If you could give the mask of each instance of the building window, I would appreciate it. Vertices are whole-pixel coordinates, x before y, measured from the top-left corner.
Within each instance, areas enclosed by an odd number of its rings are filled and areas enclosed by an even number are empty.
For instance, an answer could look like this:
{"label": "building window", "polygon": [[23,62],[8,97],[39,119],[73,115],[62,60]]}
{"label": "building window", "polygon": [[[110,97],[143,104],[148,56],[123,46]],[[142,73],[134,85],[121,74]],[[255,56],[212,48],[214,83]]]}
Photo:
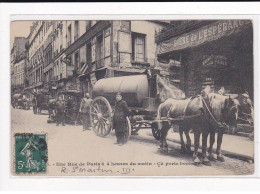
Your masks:
{"label": "building window", "polygon": [[67,60],[66,64],[69,66],[72,66],[72,59],[71,61],[72,57],[71,56],[67,57],[67,58],[66,62]]}
{"label": "building window", "polygon": [[97,37],[96,50],[96,59],[99,60],[103,58],[103,35],[99,35],[101,36]]}
{"label": "building window", "polygon": [[86,50],[87,48],[86,53],[86,64],[89,66],[90,65],[92,61],[91,62],[92,58],[91,60],[92,52],[91,54],[92,50],[91,47],[91,43],[89,43],[88,42],[87,46]]}
{"label": "building window", "polygon": [[139,62],[145,62],[145,41],[146,37],[145,34],[133,33],[132,34],[132,60]]}
{"label": "building window", "polygon": [[75,42],[78,38],[79,28],[79,21],[75,21],[75,25],[74,34],[74,40]]}
{"label": "building window", "polygon": [[70,46],[71,44],[71,25],[69,25],[68,28],[67,41],[67,45]]}
{"label": "building window", "polygon": [[74,58],[75,67],[78,68],[79,66],[79,52],[76,52]]}
{"label": "building window", "polygon": [[86,21],[86,31],[88,31],[91,27],[91,21]]}

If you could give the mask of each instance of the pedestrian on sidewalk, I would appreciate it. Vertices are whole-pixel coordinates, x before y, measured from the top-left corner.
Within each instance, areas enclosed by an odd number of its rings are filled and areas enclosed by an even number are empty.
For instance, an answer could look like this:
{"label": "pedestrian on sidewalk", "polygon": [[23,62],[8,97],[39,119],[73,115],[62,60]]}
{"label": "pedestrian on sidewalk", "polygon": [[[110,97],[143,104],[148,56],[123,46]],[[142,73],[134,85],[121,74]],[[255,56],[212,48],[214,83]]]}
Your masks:
{"label": "pedestrian on sidewalk", "polygon": [[79,112],[81,115],[81,116],[83,123],[83,131],[87,130],[91,130],[90,112],[90,110],[92,103],[92,98],[91,100],[90,95],[91,94],[87,93],[86,92],[85,97],[82,98],[80,106]]}
{"label": "pedestrian on sidewalk", "polygon": [[121,93],[117,93],[116,96],[115,109],[113,119],[113,127],[114,127],[117,140],[116,144],[121,144],[122,146],[125,142],[126,143],[127,122],[126,118],[130,113],[127,103],[122,99],[122,97]]}
{"label": "pedestrian on sidewalk", "polygon": [[55,110],[56,114],[57,124],[56,124],[58,127],[61,122],[64,127],[65,125],[65,103],[61,96],[59,96],[58,101],[57,101]]}

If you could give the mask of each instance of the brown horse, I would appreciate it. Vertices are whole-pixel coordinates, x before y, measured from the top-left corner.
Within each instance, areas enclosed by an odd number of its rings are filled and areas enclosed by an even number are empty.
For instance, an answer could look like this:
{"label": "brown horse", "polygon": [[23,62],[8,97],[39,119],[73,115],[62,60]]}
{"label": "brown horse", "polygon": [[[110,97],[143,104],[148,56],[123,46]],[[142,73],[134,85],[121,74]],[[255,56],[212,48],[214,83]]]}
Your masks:
{"label": "brown horse", "polygon": [[[232,94],[227,96],[231,96],[234,101],[234,102],[238,109],[238,113],[236,115],[236,119],[235,119],[229,118],[230,126],[228,129],[230,131],[234,134],[236,130],[237,126],[237,124],[236,120],[238,121],[241,120],[248,123],[249,124],[253,124],[253,106],[248,94],[244,93],[245,94]],[[222,142],[223,136],[224,131],[220,129],[219,131],[218,129],[217,149],[216,154],[217,152],[217,160],[224,162],[225,160],[222,154],[221,155],[221,151],[220,147]],[[215,144],[215,134],[216,130],[211,130],[210,133],[210,144],[208,152],[209,152],[209,160],[213,161],[216,160],[216,159],[213,153],[212,153],[214,142]]]}
{"label": "brown horse", "polygon": [[[188,99],[183,100],[169,99],[160,105],[158,109],[157,119],[159,120],[163,117],[171,118],[175,118],[181,116],[185,116],[185,119],[177,122],[175,120],[175,124],[178,124],[180,130],[182,148],[185,147],[183,139],[183,131],[187,138],[187,149],[190,150],[191,145],[191,141],[188,134],[190,129],[193,129],[194,133],[194,141],[195,146],[193,155],[193,159],[195,164],[199,164],[198,152],[200,137],[201,132],[202,134],[202,163],[206,165],[211,165],[207,157],[206,158],[207,139],[208,135],[211,130],[215,130],[216,128],[223,129],[228,125],[233,126],[233,120],[236,120],[237,111],[237,107],[235,104],[233,99],[216,94],[209,94],[209,98],[205,99],[200,96],[198,96]],[[167,133],[170,128],[173,122],[164,121],[158,125],[161,131],[160,148],[165,151],[168,151],[168,146],[166,140]],[[222,141],[219,141],[219,151]]]}

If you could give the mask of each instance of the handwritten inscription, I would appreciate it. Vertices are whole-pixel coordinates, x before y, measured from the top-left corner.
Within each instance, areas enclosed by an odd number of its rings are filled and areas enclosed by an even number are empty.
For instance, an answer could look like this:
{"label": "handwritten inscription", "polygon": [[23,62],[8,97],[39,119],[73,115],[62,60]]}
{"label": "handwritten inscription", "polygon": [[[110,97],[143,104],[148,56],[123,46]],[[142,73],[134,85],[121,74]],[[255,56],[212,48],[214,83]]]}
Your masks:
{"label": "handwritten inscription", "polygon": [[51,165],[55,166],[60,169],[61,174],[74,174],[93,175],[112,175],[116,174],[121,175],[129,175],[132,173],[137,172],[140,168],[141,167],[146,166],[159,168],[157,167],[172,167],[182,165],[193,165],[193,163],[191,162],[183,162],[179,161],[181,162],[154,162],[156,163],[148,162],[78,162],[80,163],[74,162],[66,162],[68,163],[61,162],[57,162]]}

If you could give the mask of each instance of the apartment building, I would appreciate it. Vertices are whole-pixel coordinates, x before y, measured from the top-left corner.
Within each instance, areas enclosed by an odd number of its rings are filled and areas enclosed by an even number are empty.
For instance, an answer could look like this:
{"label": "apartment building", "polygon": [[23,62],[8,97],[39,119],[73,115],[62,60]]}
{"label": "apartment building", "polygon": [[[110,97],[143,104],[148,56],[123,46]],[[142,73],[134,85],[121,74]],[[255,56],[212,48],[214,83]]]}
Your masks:
{"label": "apartment building", "polygon": [[53,90],[53,94],[62,91],[73,90],[81,92],[92,92],[92,88],[96,81],[102,78],[128,75],[133,74],[139,74],[144,72],[148,68],[155,65],[156,55],[155,33],[161,30],[170,24],[166,22],[154,21],[129,21],[123,20],[119,21],[99,20],[101,21],[91,20],[80,20],[70,21],[36,21],[31,28],[31,32],[29,36],[29,48],[28,55],[29,61],[29,88],[40,89]]}
{"label": "apartment building", "polygon": [[[52,56],[52,51],[45,53],[48,45],[49,47],[49,45],[45,43],[49,40],[51,42],[50,38],[52,30],[52,21],[35,21],[31,27],[30,32],[28,39],[29,39],[28,58],[28,65],[27,70],[28,68],[29,85],[29,89],[42,90],[44,89],[44,69],[46,65],[51,60]],[[46,61],[46,57],[47,53],[48,53],[49,59],[47,63]]]}
{"label": "apartment building", "polygon": [[25,49],[28,40],[24,37],[15,37],[13,45],[11,52],[11,88],[12,92],[20,92],[24,89],[25,85],[25,69],[26,51],[26,47]]}

